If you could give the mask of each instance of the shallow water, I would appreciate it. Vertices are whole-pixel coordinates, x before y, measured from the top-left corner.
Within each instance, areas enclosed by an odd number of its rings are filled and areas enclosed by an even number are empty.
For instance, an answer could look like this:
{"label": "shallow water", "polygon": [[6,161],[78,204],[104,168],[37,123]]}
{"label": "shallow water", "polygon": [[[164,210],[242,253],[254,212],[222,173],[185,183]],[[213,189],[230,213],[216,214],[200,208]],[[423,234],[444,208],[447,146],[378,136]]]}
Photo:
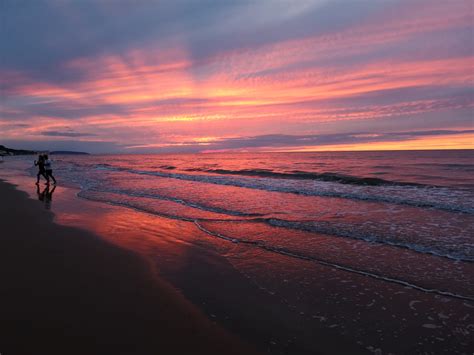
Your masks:
{"label": "shallow water", "polygon": [[[245,218],[251,224],[265,224],[284,228],[377,242],[461,260],[474,261],[474,252],[472,246],[474,203],[474,161],[472,151],[440,151],[436,152],[385,152],[257,154],[68,156],[58,156],[55,160],[55,171],[64,183],[81,187],[80,197],[103,201],[177,219],[194,220]],[[238,233],[229,238],[241,239]]]}

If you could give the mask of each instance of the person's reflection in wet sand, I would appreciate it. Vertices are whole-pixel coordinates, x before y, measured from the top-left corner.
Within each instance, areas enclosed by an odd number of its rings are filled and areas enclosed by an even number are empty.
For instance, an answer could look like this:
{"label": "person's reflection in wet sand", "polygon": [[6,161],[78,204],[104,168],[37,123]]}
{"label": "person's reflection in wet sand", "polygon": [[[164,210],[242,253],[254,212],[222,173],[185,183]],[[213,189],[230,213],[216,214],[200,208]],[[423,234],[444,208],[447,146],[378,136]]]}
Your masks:
{"label": "person's reflection in wet sand", "polygon": [[38,200],[43,202],[45,207],[48,211],[51,207],[52,197],[54,192],[56,188],[55,184],[51,190],[50,191],[50,187],[48,184],[41,192],[38,184],[37,186],[37,190],[36,190],[38,198]]}

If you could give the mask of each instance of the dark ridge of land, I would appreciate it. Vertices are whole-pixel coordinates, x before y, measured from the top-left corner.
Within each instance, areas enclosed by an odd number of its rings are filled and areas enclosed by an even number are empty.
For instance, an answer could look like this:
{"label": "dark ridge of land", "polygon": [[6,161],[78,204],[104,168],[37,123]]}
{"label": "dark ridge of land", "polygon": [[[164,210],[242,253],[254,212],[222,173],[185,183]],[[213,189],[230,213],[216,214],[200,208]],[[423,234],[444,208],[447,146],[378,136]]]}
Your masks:
{"label": "dark ridge of land", "polygon": [[53,151],[49,153],[52,155],[90,155],[90,154],[86,152],[70,151]]}
{"label": "dark ridge of land", "polygon": [[26,194],[17,190],[11,185],[0,181],[0,211],[2,231],[0,235],[0,353],[9,355],[52,354],[134,354],[253,354],[254,350],[210,321],[192,305],[166,283],[153,274],[144,261],[132,253],[114,246],[84,230],[53,224],[53,214],[43,209],[39,202],[28,199]]}
{"label": "dark ridge of land", "polygon": [[36,151],[28,150],[20,150],[16,149],[8,148],[2,145],[0,145],[0,155],[33,155],[38,153]]}

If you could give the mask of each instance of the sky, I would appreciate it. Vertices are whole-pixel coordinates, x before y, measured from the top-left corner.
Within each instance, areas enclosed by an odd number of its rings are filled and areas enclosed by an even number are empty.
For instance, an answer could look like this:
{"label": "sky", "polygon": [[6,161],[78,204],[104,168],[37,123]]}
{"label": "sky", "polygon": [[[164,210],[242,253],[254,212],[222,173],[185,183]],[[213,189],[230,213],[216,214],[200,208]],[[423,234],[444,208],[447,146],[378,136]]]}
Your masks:
{"label": "sky", "polygon": [[79,150],[94,153],[181,153],[233,151],[291,151],[421,149],[474,149],[474,2],[470,0],[198,0],[98,0],[56,1],[0,0],[0,144],[16,148],[47,150]]}

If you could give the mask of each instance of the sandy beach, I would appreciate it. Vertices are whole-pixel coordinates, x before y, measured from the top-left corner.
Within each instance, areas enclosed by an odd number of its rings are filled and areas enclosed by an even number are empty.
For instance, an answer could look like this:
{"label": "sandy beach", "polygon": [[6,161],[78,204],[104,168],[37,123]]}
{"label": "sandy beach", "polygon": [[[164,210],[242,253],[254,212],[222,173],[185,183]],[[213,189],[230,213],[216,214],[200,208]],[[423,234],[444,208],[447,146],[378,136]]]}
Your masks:
{"label": "sandy beach", "polygon": [[1,354],[174,354],[198,353],[215,354],[246,354],[255,353],[252,349],[205,318],[200,312],[169,286],[150,271],[145,262],[130,252],[118,248],[81,229],[62,226],[53,223],[53,214],[42,207],[40,202],[29,199],[25,193],[4,182],[0,182],[2,229],[0,241],[0,292],[1,296],[0,349]]}

